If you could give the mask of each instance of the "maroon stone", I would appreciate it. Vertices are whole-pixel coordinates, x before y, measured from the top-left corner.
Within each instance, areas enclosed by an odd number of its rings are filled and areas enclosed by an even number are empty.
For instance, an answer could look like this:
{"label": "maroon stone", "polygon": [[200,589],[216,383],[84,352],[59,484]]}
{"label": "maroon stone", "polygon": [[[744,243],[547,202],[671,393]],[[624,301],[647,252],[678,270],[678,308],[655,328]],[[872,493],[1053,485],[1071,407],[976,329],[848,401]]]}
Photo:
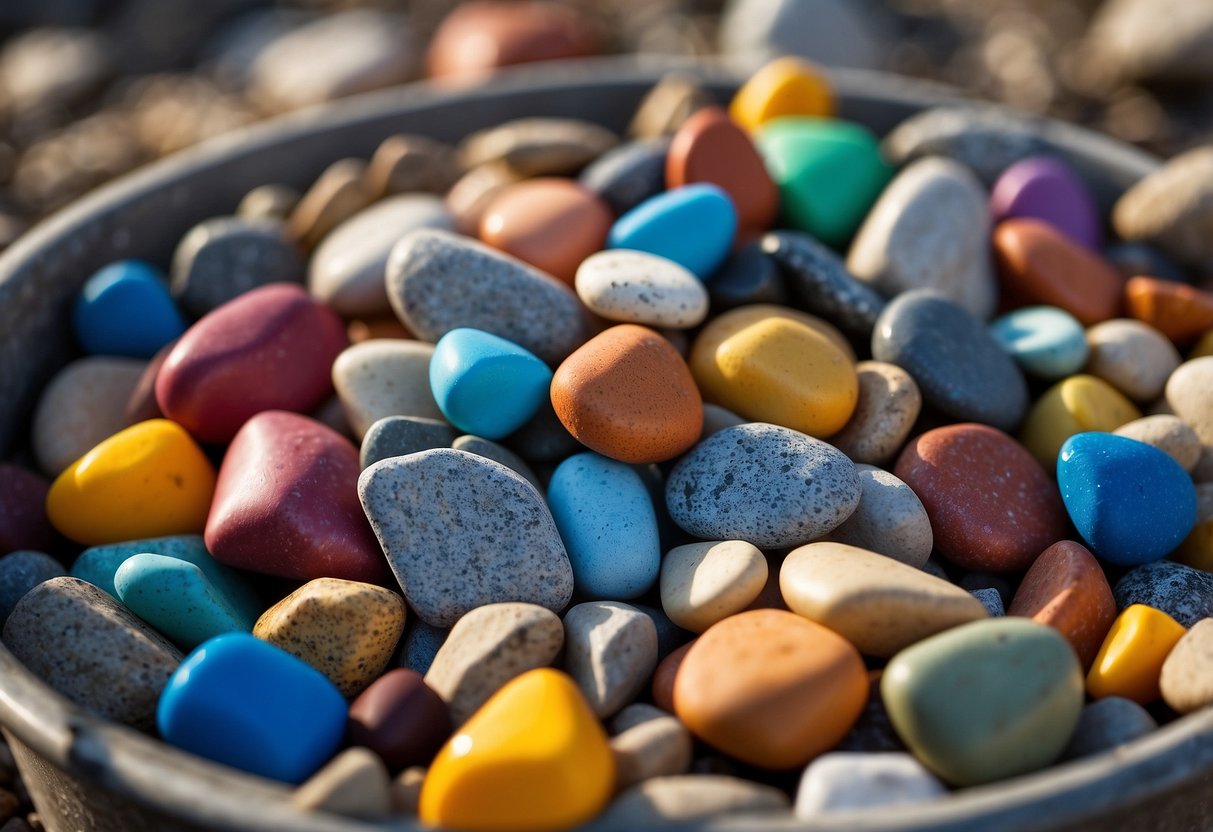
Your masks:
{"label": "maroon stone", "polygon": [[348,343],[345,327],[339,316],[313,299],[298,285],[279,283],[257,288],[217,308],[190,328],[172,349],[156,379],[156,397],[162,412],[204,442],[220,443],[229,441],[249,418],[260,412],[275,409],[306,413],[316,407],[332,392],[331,365]]}
{"label": "maroon stone", "polygon": [[426,766],[453,731],[446,702],[425,683],[422,676],[413,670],[401,668],[389,672],[370,685],[350,706],[347,727],[347,739],[350,744],[368,748],[378,754],[388,766],[399,769],[414,766]]}
{"label": "maroon stone", "polygon": [[360,469],[358,450],[350,441],[328,427],[305,416],[282,411],[266,411],[251,418],[232,441],[221,466],[204,536],[207,549],[222,563],[260,573],[304,581],[324,576],[386,585],[391,581],[386,559],[370,527],[356,493]]}
{"label": "maroon stone", "polygon": [[14,551],[27,549],[48,553],[55,546],[56,535],[46,515],[45,505],[50,483],[40,475],[10,463],[0,463],[0,555]]}
{"label": "maroon stone", "polygon": [[988,426],[970,423],[941,427],[922,434],[908,444],[897,461],[893,473],[908,484],[923,503],[931,522],[937,549],[953,563],[965,569],[1004,572],[1026,569],[1043,550],[1069,534],[1069,523],[1056,485],[1028,451],[1007,434]]}
{"label": "maroon stone", "polygon": [[160,371],[178,341],[174,340],[160,349],[151,359],[128,399],[125,412],[128,426],[144,421],[164,417],[156,398],[156,381]]}

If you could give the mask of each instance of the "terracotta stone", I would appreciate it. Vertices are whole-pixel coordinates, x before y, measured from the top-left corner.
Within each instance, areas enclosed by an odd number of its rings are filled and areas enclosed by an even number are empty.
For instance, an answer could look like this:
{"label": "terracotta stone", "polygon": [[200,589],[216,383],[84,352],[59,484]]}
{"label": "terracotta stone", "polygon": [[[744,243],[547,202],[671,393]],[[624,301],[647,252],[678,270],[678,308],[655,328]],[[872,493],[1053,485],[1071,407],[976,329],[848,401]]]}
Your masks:
{"label": "terracotta stone", "polygon": [[919,496],[930,518],[936,547],[951,562],[965,569],[1003,572],[1027,568],[1042,550],[1068,535],[1069,523],[1056,485],[1031,454],[1008,435],[990,426],[966,423],[934,429],[911,440],[899,457],[893,472]]}
{"label": "terracotta stone", "polygon": [[658,707],[670,713],[674,713],[674,688],[677,675],[688,652],[695,642],[692,640],[669,653],[657,666],[654,672],[651,689],[653,702]]}
{"label": "terracotta stone", "polygon": [[494,198],[506,188],[522,178],[503,163],[498,162],[476,166],[462,175],[452,186],[445,196],[445,205],[453,216],[456,230],[467,235],[476,236],[485,211]]}
{"label": "terracotta stone", "polygon": [[1189,345],[1213,327],[1213,294],[1181,283],[1145,276],[1137,276],[1130,279],[1124,286],[1124,299],[1126,311],[1132,317],[1154,326],[1179,346]]}
{"label": "terracotta stone", "polygon": [[374,682],[354,700],[350,707],[346,738],[350,744],[369,748],[380,756],[386,764],[395,769],[428,764],[451,733],[452,726],[446,704],[438,694],[426,685],[421,674],[406,668],[399,668],[389,672]]}

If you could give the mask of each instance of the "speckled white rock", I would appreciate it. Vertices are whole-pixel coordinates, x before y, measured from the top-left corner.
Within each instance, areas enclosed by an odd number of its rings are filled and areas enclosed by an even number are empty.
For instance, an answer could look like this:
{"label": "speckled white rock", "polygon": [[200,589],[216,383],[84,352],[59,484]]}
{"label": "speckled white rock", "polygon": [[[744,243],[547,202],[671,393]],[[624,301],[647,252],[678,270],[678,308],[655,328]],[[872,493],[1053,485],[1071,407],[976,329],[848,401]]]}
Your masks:
{"label": "speckled white rock", "polygon": [[717,621],[743,610],[762,592],[768,577],[768,562],[760,550],[748,542],[735,540],[697,542],[676,547],[668,552],[662,562],[660,580],[661,605],[668,616],[677,626],[700,634]]}
{"label": "speckled white rock", "polygon": [[859,506],[851,516],[828,535],[828,539],[876,552],[917,568],[922,568],[931,554],[934,539],[929,517],[920,500],[907,484],[888,471],[866,464],[856,464],[861,494]]}
{"label": "speckled white rock", "polygon": [[656,626],[648,615],[629,604],[611,601],[594,601],[576,605],[567,612],[564,619],[566,649],[563,667],[577,683],[593,711],[601,718],[609,717],[631,702],[649,682],[658,661],[658,648]]}
{"label": "speckled white rock", "polygon": [[1130,422],[1116,429],[1115,434],[1137,440],[1163,451],[1172,457],[1187,471],[1192,472],[1201,458],[1202,448],[1200,439],[1192,428],[1177,416],[1163,414],[1144,417]]}
{"label": "speckled white rock", "polygon": [[362,506],[410,605],[425,622],[441,627],[450,626],[472,609],[490,603],[516,601],[534,603],[554,611],[562,610],[572,597],[573,571],[556,525],[540,493],[517,473],[487,458],[452,449],[435,449],[379,461],[361,473],[358,490]]}
{"label": "speckled white rock", "polygon": [[1191,359],[1177,367],[1167,381],[1165,388],[1165,397],[1173,412],[1193,428],[1204,446],[1213,446],[1213,356]]}
{"label": "speckled white rock", "polygon": [[332,370],[333,382],[351,429],[359,441],[376,421],[388,416],[412,416],[446,421],[434,399],[429,380],[429,365],[434,349],[433,345],[424,342],[400,339],[373,339],[349,346],[335,359]]}
{"label": "speckled white rock", "polygon": [[678,718],[651,705],[638,703],[625,707],[612,721],[610,727],[613,735],[610,741],[616,767],[616,791],[622,791],[642,781],[656,777],[684,774],[689,769],[692,759],[693,744],[690,733]]}
{"label": "speckled white rock", "polygon": [[694,327],[703,321],[708,311],[709,297],[706,286],[688,270],[671,260],[645,252],[628,250],[611,250],[596,253],[583,261],[575,275],[575,288],[582,302],[594,313],[608,320],[679,329]]}
{"label": "speckled white rock", "polygon": [[830,442],[857,463],[882,464],[893,458],[905,443],[921,411],[922,397],[917,384],[909,373],[895,365],[877,361],[861,361],[856,366],[859,392],[856,406],[848,422],[841,431],[829,438]]}
{"label": "speckled white rock", "polygon": [[1086,371],[1106,381],[1126,395],[1140,402],[1152,401],[1161,394],[1169,376],[1181,362],[1180,355],[1169,339],[1155,328],[1143,322],[1130,319],[1114,319],[1099,323],[1089,328],[1086,335],[1089,353]]}
{"label": "speckled white rock", "polygon": [[910,754],[898,752],[874,753],[850,752],[833,752],[817,758],[804,771],[798,788],[794,812],[802,820],[815,819],[828,814],[883,807],[910,805],[938,799],[948,794],[946,787]]}

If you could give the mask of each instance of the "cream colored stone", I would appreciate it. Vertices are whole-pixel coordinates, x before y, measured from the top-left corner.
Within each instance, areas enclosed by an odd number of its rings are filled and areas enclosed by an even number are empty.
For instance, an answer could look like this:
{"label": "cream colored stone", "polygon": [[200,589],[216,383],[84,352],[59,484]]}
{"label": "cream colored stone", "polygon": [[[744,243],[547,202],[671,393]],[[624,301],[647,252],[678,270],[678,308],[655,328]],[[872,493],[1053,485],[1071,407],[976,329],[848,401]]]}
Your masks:
{"label": "cream colored stone", "polygon": [[768,563],[762,551],[746,541],[708,541],[688,544],[674,548],[663,559],[660,578],[660,597],[667,616],[677,625],[699,634],[721,619],[746,609],[762,590],[768,578]]}
{"label": "cream colored stone", "polygon": [[425,342],[399,339],[373,339],[350,346],[340,354],[333,364],[332,374],[334,386],[345,410],[349,426],[359,441],[373,423],[387,416],[401,415],[446,420],[433,397],[429,381],[429,364],[435,347]]}

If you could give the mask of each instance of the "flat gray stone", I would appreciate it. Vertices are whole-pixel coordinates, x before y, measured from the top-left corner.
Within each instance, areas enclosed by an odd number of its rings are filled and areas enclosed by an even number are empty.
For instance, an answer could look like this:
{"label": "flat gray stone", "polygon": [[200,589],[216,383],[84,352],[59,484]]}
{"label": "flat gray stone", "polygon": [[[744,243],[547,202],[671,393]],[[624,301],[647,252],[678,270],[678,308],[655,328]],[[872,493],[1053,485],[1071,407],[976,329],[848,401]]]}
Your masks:
{"label": "flat gray stone", "polygon": [[406,416],[387,416],[374,422],[363,437],[360,449],[360,464],[364,470],[379,461],[431,449],[451,447],[456,435],[456,430],[444,421],[422,417]]}
{"label": "flat gray stone", "polygon": [[7,619],[15,606],[25,594],[43,582],[66,574],[64,567],[54,558],[44,553],[30,550],[19,550],[0,557],[0,626]]}
{"label": "flat gray stone", "polygon": [[656,628],[651,618],[642,611],[626,603],[609,601],[595,601],[576,605],[569,610],[564,619],[566,649],[564,667],[580,687],[592,710],[601,718],[608,718],[635,699],[650,680],[658,660],[658,642]]}

